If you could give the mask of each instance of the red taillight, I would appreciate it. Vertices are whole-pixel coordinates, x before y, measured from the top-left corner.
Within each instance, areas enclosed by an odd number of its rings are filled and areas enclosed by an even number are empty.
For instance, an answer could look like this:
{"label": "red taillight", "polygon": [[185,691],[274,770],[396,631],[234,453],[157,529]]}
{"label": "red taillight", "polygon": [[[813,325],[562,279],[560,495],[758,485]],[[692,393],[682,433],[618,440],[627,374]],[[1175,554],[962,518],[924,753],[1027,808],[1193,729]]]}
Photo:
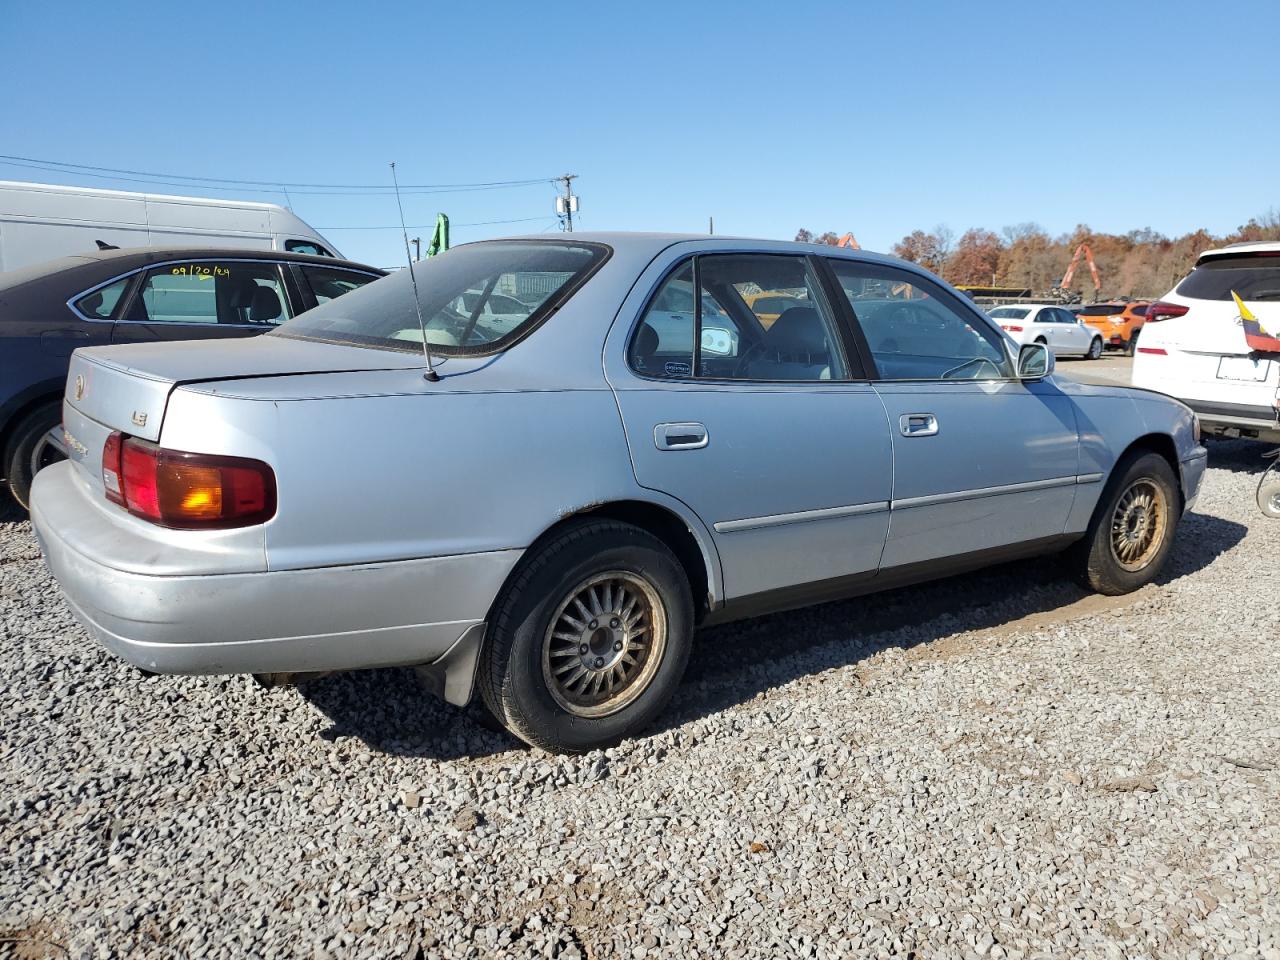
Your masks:
{"label": "red taillight", "polygon": [[109,435],[103,450],[103,478],[108,500],[124,506],[132,514],[169,528],[196,529],[236,527],[263,522],[275,514],[276,492],[274,473],[266,463],[250,459],[173,451],[136,438],[125,438],[119,432]]}
{"label": "red taillight", "polygon": [[1162,301],[1158,301],[1149,305],[1145,318],[1145,322],[1157,322],[1167,319],[1181,317],[1188,313],[1189,307],[1185,305]]}
{"label": "red taillight", "polygon": [[1023,332],[1023,326],[1012,325],[1002,325],[1002,329],[1009,332]]}
{"label": "red taillight", "polygon": [[1140,345],[1137,349],[1138,353],[1161,356],[1167,356],[1167,352],[1164,348],[1148,347],[1142,347]]}

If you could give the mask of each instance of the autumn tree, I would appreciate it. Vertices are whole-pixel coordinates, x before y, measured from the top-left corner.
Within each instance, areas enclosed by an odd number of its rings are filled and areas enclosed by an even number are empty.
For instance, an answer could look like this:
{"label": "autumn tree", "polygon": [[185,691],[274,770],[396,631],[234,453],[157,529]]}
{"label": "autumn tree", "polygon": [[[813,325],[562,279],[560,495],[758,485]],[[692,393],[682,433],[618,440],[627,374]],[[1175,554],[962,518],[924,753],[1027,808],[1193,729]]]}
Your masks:
{"label": "autumn tree", "polygon": [[997,278],[1002,247],[1000,238],[988,229],[972,228],[964,233],[956,245],[954,253],[947,259],[943,274],[948,281],[955,284],[989,285]]}
{"label": "autumn tree", "polygon": [[947,256],[946,241],[935,232],[929,233],[916,229],[893,246],[892,253],[902,259],[915,263],[935,273],[941,273]]}

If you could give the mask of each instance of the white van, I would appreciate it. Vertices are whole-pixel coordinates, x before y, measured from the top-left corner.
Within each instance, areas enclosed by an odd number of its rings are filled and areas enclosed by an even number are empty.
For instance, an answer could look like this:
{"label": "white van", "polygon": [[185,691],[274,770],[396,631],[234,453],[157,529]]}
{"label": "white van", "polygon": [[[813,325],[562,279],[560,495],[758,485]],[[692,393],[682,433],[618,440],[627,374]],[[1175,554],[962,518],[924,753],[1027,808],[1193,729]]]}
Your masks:
{"label": "white van", "polygon": [[0,181],[0,272],[99,248],[105,245],[116,247],[177,246],[221,246],[341,256],[327,240],[293,213],[277,204],[125,192],[103,189]]}

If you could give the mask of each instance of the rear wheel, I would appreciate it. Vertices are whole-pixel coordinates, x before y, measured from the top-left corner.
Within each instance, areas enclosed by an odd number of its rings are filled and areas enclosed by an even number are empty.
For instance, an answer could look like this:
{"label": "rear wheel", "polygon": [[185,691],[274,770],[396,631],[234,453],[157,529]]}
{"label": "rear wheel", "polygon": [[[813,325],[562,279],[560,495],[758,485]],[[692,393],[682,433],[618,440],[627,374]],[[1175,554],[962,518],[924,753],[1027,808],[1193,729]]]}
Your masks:
{"label": "rear wheel", "polygon": [[692,642],[693,604],[688,580],[678,560],[660,541],[639,528],[613,521],[584,519],[568,525],[536,549],[498,599],[480,664],[479,683],[484,703],[509,730],[530,744],[552,752],[580,752],[613,744],[649,724],[667,704],[684,672]]}
{"label": "rear wheel", "polygon": [[1170,550],[1181,511],[1182,502],[1177,480],[1168,462],[1160,454],[1134,450],[1117,464],[1097,506],[1084,538],[1071,548],[1067,556],[1077,578],[1087,588],[1109,595],[1118,595],[1134,591],[1149,583],[1159,574]]}
{"label": "rear wheel", "polygon": [[1091,342],[1086,358],[1090,360],[1096,360],[1101,357],[1103,350],[1103,343],[1101,338],[1095,337]]}
{"label": "rear wheel", "polygon": [[65,454],[49,433],[61,423],[61,407],[59,402],[52,402],[38,407],[23,417],[16,426],[4,451],[4,470],[10,492],[16,501],[26,509],[29,505],[30,489],[35,473],[54,462],[65,459]]}

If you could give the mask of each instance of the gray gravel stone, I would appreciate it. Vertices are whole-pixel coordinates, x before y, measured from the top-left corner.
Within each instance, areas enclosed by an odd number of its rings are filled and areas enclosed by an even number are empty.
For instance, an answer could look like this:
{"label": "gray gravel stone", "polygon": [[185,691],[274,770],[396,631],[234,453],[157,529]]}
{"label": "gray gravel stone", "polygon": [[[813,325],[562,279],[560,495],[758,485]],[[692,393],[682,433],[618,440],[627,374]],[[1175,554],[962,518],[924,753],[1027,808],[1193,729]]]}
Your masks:
{"label": "gray gravel stone", "polygon": [[411,671],[372,671],[266,691],[242,677],[145,677],[103,652],[78,627],[40,561],[29,525],[12,510],[0,517],[0,930],[0,958],[14,955],[20,938],[80,957],[894,957],[1280,957],[1280,593],[1279,528],[1253,506],[1259,447],[1218,442],[1197,512],[1186,519],[1161,582],[1127,598],[1090,597],[1064,580],[1051,560],[1023,563],[918,587],[705,631],[682,689],[662,725],[614,749],[571,759],[534,753],[421,692]]}

